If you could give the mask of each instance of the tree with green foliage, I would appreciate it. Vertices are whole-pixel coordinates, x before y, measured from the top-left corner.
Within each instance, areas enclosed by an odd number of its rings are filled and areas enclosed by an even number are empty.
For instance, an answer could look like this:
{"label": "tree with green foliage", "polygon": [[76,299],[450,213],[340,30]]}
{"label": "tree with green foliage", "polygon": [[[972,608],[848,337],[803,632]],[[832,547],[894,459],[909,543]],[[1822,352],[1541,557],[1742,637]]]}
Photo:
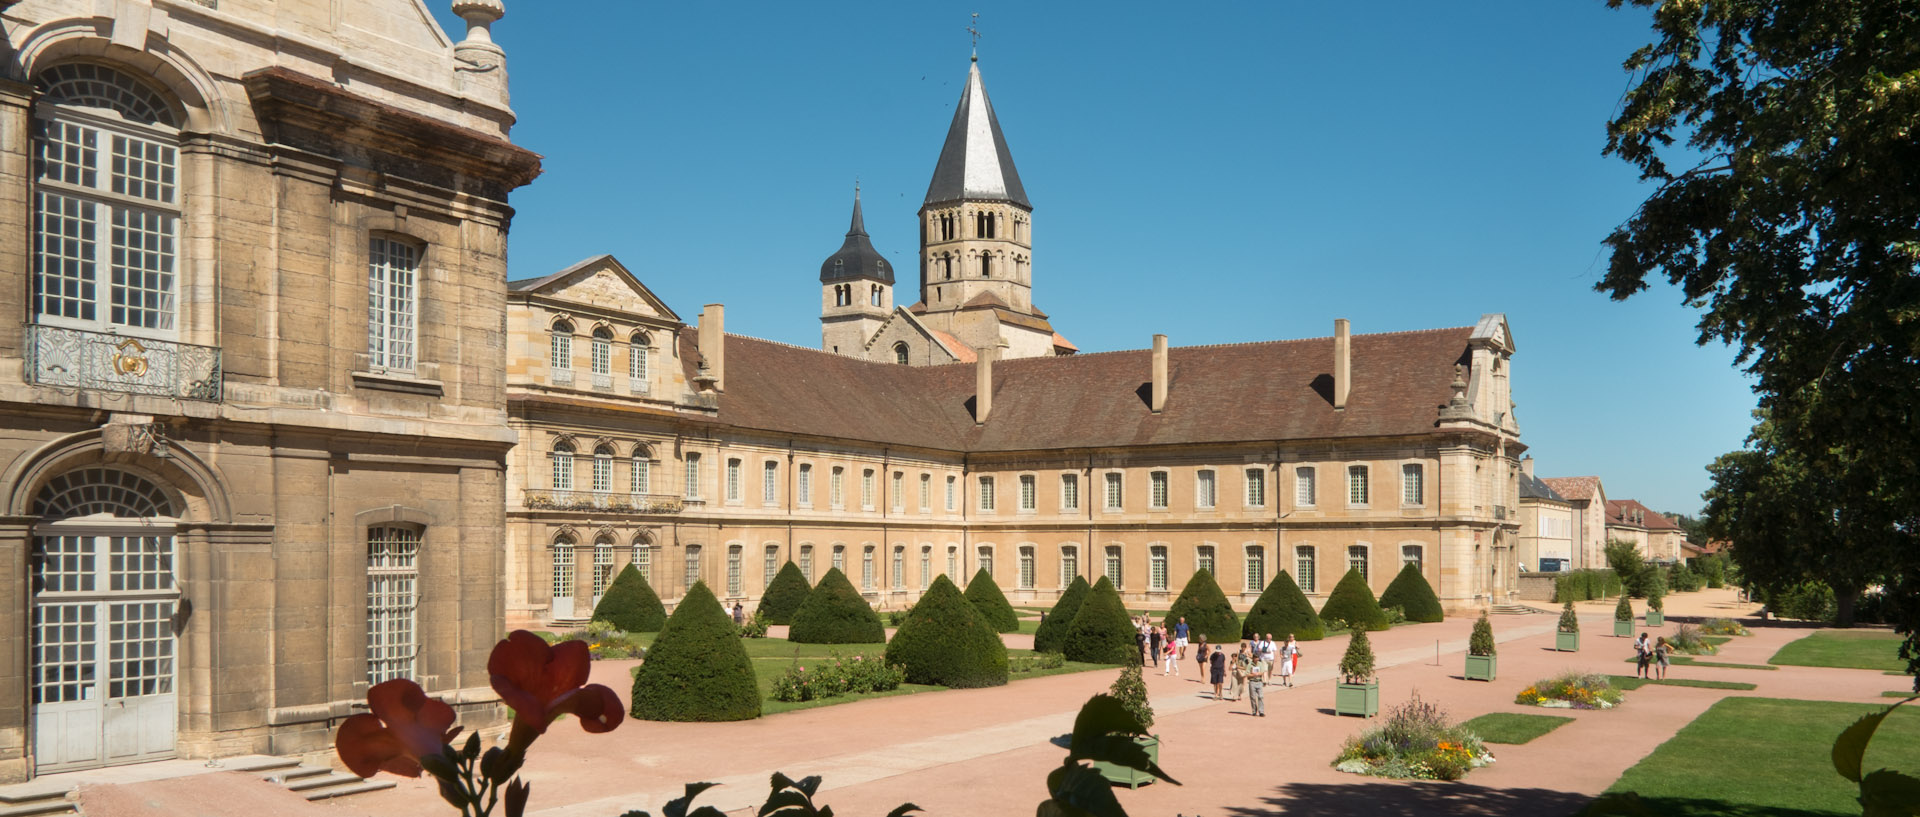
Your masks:
{"label": "tree with green foliage", "polygon": [[1365,630],[1357,629],[1352,633],[1348,646],[1339,663],[1339,671],[1344,682],[1351,684],[1371,683],[1375,676],[1375,656]]}
{"label": "tree with green foliage", "polygon": [[1417,622],[1439,622],[1444,620],[1444,613],[1436,594],[1417,564],[1409,561],[1378,599],[1381,607],[1400,607],[1406,620]]}
{"label": "tree with green foliage", "polygon": [[1648,574],[1651,570],[1637,544],[1631,540],[1609,539],[1606,543],[1603,551],[1609,567],[1613,569],[1620,582],[1623,595],[1643,598]]}
{"label": "tree with green foliage", "polygon": [[1469,643],[1469,654],[1477,656],[1496,656],[1496,645],[1488,614],[1483,611],[1481,615],[1476,621],[1471,632]]}
{"label": "tree with green foliage", "polygon": [[701,581],[688,590],[651,645],[633,680],[631,714],[638,719],[658,721],[731,721],[755,719],[761,715],[761,697],[752,663],[738,635],[738,628],[706,585]]}
{"label": "tree with green foliage", "polygon": [[788,640],[797,643],[833,644],[848,643],[883,643],[886,639],[884,627],[878,615],[837,567],[826,573],[795,612],[790,622]]}
{"label": "tree with green foliage", "polygon": [[1143,677],[1143,668],[1135,662],[1122,668],[1119,676],[1110,687],[1108,694],[1118,701],[1124,709],[1135,717],[1144,729],[1150,729],[1154,722],[1154,715]]}
{"label": "tree with green foliage", "polygon": [[1325,626],[1298,584],[1288,571],[1282,570],[1268,585],[1242,622],[1242,638],[1253,638],[1258,635],[1270,634],[1283,641],[1290,633],[1299,641],[1317,641],[1325,637]]}
{"label": "tree with green foliage", "polygon": [[1337,622],[1348,629],[1359,630],[1386,630],[1389,626],[1386,615],[1373,594],[1366,580],[1357,569],[1350,569],[1337,584],[1320,611],[1320,619],[1330,623]]}
{"label": "tree with green foliage", "polygon": [[1731,343],[1754,383],[1763,417],[1747,447],[1715,462],[1706,517],[1709,536],[1727,540],[1750,589],[1817,579],[1834,588],[1844,622],[1862,588],[1883,582],[1890,614],[1920,690],[1920,435],[1912,434],[1920,408],[1920,320],[1913,282],[1920,267],[1920,198],[1912,186],[1913,126],[1920,95],[1911,73],[1920,35],[1910,4],[1861,0],[1791,3],[1706,0],[1683,5],[1657,0],[1610,0],[1651,9],[1654,40],[1624,62],[1633,80],[1608,130],[1607,152],[1635,165],[1657,187],[1639,209],[1607,238],[1612,260],[1598,290],[1624,300],[1661,278],[1674,285],[1684,302],[1702,309],[1699,341]]}
{"label": "tree with green foliage", "polygon": [[794,562],[788,560],[777,573],[766,589],[756,609],[770,624],[789,625],[794,614],[804,602],[811,590],[806,578]]}
{"label": "tree with green foliage", "polygon": [[644,577],[633,565],[629,564],[617,575],[593,610],[592,620],[605,621],[625,632],[634,633],[659,632],[668,618],[663,604]]}
{"label": "tree with green foliage", "polygon": [[1194,572],[1164,618],[1162,625],[1170,629],[1182,618],[1187,620],[1193,639],[1205,638],[1211,644],[1231,644],[1241,637],[1242,629],[1240,620],[1210,571],[1200,568]]}
{"label": "tree with green foliage", "polygon": [[1614,614],[1616,621],[1625,621],[1630,622],[1633,618],[1633,612],[1629,598],[1626,594],[1622,594],[1619,598]]}
{"label": "tree with green foliage", "polygon": [[1103,664],[1139,663],[1141,651],[1135,638],[1137,630],[1116,590],[1109,579],[1103,576],[1090,589],[1068,629],[1062,647],[1067,660]]}
{"label": "tree with green foliage", "polygon": [[1033,643],[1035,652],[1062,652],[1062,643],[1075,615],[1091,587],[1084,577],[1076,576],[1035,631]]}
{"label": "tree with green foliage", "polygon": [[886,664],[906,667],[906,682],[970,688],[1005,685],[1008,681],[1008,654],[1001,637],[945,574],[937,577],[913,608],[887,645],[885,652]]}
{"label": "tree with green foliage", "polygon": [[988,571],[982,567],[969,581],[964,594],[965,598],[974,605],[988,625],[1002,633],[1016,632],[1019,627],[1018,616]]}
{"label": "tree with green foliage", "polygon": [[1565,633],[1579,633],[1579,622],[1572,601],[1566,601],[1557,623],[1557,631]]}

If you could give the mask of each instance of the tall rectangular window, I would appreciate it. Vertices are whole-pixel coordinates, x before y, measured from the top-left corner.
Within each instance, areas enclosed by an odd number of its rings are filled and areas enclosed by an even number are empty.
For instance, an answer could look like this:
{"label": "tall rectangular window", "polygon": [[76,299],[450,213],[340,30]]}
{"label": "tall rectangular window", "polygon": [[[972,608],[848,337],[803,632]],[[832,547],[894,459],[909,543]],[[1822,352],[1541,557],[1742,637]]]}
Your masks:
{"label": "tall rectangular window", "polygon": [[650,584],[656,581],[655,575],[651,573],[652,559],[652,547],[644,541],[636,541],[633,546],[632,555],[632,563],[636,569]]}
{"label": "tall rectangular window", "polygon": [[994,478],[990,476],[980,476],[978,480],[978,507],[981,512],[994,512],[996,503]]}
{"label": "tall rectangular window", "polygon": [[801,545],[798,565],[803,575],[810,585],[814,582],[813,546],[809,545]]}
{"label": "tall rectangular window", "polygon": [[728,458],[726,465],[726,482],[725,489],[726,501],[735,502],[741,501],[741,479],[742,461],[737,458]]}
{"label": "tall rectangular window", "polygon": [[727,592],[729,596],[738,596],[742,594],[743,552],[742,546],[732,544],[728,547],[727,578]]}
{"label": "tall rectangular window", "polygon": [[1069,473],[1061,475],[1061,511],[1076,511],[1080,503],[1079,494],[1080,490],[1078,475]]}
{"label": "tall rectangular window", "polygon": [[1078,576],[1077,547],[1069,545],[1060,549],[1060,586],[1063,590],[1071,584],[1074,578]]}
{"label": "tall rectangular window", "polygon": [[830,507],[839,508],[844,505],[843,492],[843,484],[844,468],[840,466],[833,466],[830,471],[829,491]]}
{"label": "tall rectangular window", "polygon": [[611,450],[604,449],[595,453],[593,460],[592,483],[592,490],[597,493],[606,493],[611,491],[613,475],[613,458]]}
{"label": "tall rectangular window", "polygon": [[956,548],[949,547],[947,557],[947,575],[951,578],[960,578],[963,583],[965,578],[957,576],[959,570],[958,563],[958,552]]}
{"label": "tall rectangular window", "polygon": [[871,511],[875,506],[875,473],[873,469],[863,469],[861,484],[861,507]]}
{"label": "tall rectangular window", "polygon": [[563,537],[555,541],[551,547],[551,560],[552,566],[550,590],[552,599],[571,599],[575,594],[575,565],[574,540]]}
{"label": "tall rectangular window", "polygon": [[798,467],[798,473],[796,483],[797,498],[798,504],[804,507],[811,507],[813,501],[811,490],[812,465],[808,463],[801,463]]}
{"label": "tall rectangular window", "polygon": [[991,546],[981,546],[977,548],[977,561],[976,570],[983,571],[989,576],[994,576],[993,550]]}
{"label": "tall rectangular window", "polygon": [[1310,593],[1314,592],[1315,584],[1315,550],[1309,546],[1296,547],[1296,580],[1303,592]]}
{"label": "tall rectangular window", "polygon": [[683,587],[689,589],[701,580],[701,546],[696,544],[690,544],[685,547]]}
{"label": "tall rectangular window", "polygon": [[890,484],[890,499],[889,503],[893,511],[897,513],[903,511],[904,495],[904,473],[897,471],[892,473]]}
{"label": "tall rectangular window", "polygon": [[770,586],[772,580],[777,574],[780,565],[778,560],[779,548],[773,545],[768,545],[765,550],[765,556],[763,568],[763,590]]}
{"label": "tall rectangular window", "polygon": [[570,448],[563,448],[554,450],[551,457],[552,469],[552,488],[556,491],[571,491],[573,487],[574,453]]}
{"label": "tall rectangular window", "polygon": [[923,473],[920,477],[919,482],[919,501],[918,506],[920,511],[927,512],[931,510],[931,475]]}
{"label": "tall rectangular window", "polygon": [[[43,119],[35,122],[37,208],[34,224],[34,317],[36,321],[169,337],[174,333],[178,214],[176,174],[177,147],[159,141],[113,132],[95,124]],[[124,93],[103,83],[96,86]]]}
{"label": "tall rectangular window", "polygon": [[370,683],[375,684],[398,678],[412,678],[415,674],[415,667],[418,596],[417,585],[418,572],[417,559],[421,536],[416,529],[382,526],[368,529],[368,597],[367,663]]}
{"label": "tall rectangular window", "polygon": [[413,370],[415,357],[418,271],[420,252],[414,246],[391,238],[375,237],[369,241],[369,296],[368,351],[371,366],[376,370],[409,372]]}
{"label": "tall rectangular window", "polygon": [[1217,502],[1216,472],[1209,469],[1196,472],[1196,506],[1203,509],[1214,508]]}
{"label": "tall rectangular window", "polygon": [[651,463],[643,452],[636,452],[630,462],[630,492],[636,494],[645,494],[650,493],[650,469]]}
{"label": "tall rectangular window", "polygon": [[863,564],[862,585],[863,589],[871,591],[876,586],[874,546],[866,546],[863,550]]}
{"label": "tall rectangular window", "polygon": [[1412,566],[1417,570],[1423,571],[1423,547],[1419,545],[1403,545],[1402,549],[1403,564]]}
{"label": "tall rectangular window", "polygon": [[1020,510],[1030,512],[1036,510],[1037,504],[1037,489],[1036,482],[1038,478],[1034,475],[1021,475],[1019,479],[1020,501]]}
{"label": "tall rectangular window", "polygon": [[1018,588],[1023,589],[1031,589],[1035,586],[1036,560],[1035,548],[1031,546],[1022,546],[1018,551],[1019,565]]}
{"label": "tall rectangular window", "polygon": [[923,545],[920,556],[920,588],[924,590],[930,587],[932,568],[932,547]]}
{"label": "tall rectangular window", "polygon": [[1303,508],[1312,507],[1316,504],[1315,470],[1310,466],[1303,466],[1296,469],[1296,505]]}
{"label": "tall rectangular window", "polygon": [[1364,505],[1368,504],[1369,491],[1367,466],[1361,465],[1357,465],[1348,467],[1348,505]]}
{"label": "tall rectangular window", "polygon": [[563,322],[555,325],[552,329],[550,335],[550,368],[558,372],[568,372],[569,378],[572,367],[571,347],[572,331],[572,325]]}
{"label": "tall rectangular window", "polygon": [[896,545],[893,551],[892,568],[892,586],[896,589],[904,589],[906,585],[905,562],[905,547]]}
{"label": "tall rectangular window", "polygon": [[1168,587],[1168,555],[1166,546],[1152,546],[1149,550],[1149,591],[1165,591]]}
{"label": "tall rectangular window", "polygon": [[1368,578],[1368,547],[1363,545],[1356,545],[1348,547],[1348,561],[1350,570],[1357,571],[1363,579]]}
{"label": "tall rectangular window", "polygon": [[611,384],[612,362],[612,335],[603,327],[595,330],[590,338],[590,370],[597,380]]}
{"label": "tall rectangular window", "polygon": [[1123,506],[1123,478],[1121,473],[1114,472],[1104,474],[1105,490],[1105,508],[1111,511],[1120,510]]}
{"label": "tall rectangular window", "polygon": [[778,463],[770,460],[763,463],[763,478],[762,482],[763,504],[771,505],[776,503],[778,498],[777,485]]}
{"label": "tall rectangular window", "polygon": [[1261,468],[1249,468],[1245,470],[1246,500],[1246,506],[1255,508],[1262,507],[1266,504],[1265,470]]}
{"label": "tall rectangular window", "polygon": [[1423,478],[1424,474],[1423,466],[1419,464],[1403,464],[1402,469],[1403,504],[1418,505],[1424,504]]}
{"label": "tall rectangular window", "polygon": [[614,548],[611,540],[596,541],[593,554],[592,597],[596,604],[605,593],[613,578]]}
{"label": "tall rectangular window", "polygon": [[845,547],[842,545],[835,545],[831,553],[831,564],[834,570],[838,570],[844,575],[847,571],[845,563]]}
{"label": "tall rectangular window", "polygon": [[957,477],[949,475],[946,479],[945,504],[945,509],[949,512],[955,511],[957,507],[956,487],[957,481]]}
{"label": "tall rectangular window", "polygon": [[629,369],[630,391],[643,394],[650,391],[649,375],[650,349],[646,344],[648,340],[642,335],[634,335],[629,346]]}
{"label": "tall rectangular window", "polygon": [[1244,588],[1246,592],[1253,593],[1263,591],[1266,585],[1265,574],[1265,554],[1264,547],[1258,546],[1247,546],[1245,553],[1245,583]]}
{"label": "tall rectangular window", "polygon": [[1123,550],[1120,545],[1111,545],[1105,547],[1105,576],[1116,589],[1122,587]]}
{"label": "tall rectangular window", "polygon": [[1216,570],[1215,549],[1213,545],[1201,545],[1196,547],[1195,554],[1196,570],[1204,570],[1217,579],[1218,575]]}
{"label": "tall rectangular window", "polygon": [[1169,484],[1169,474],[1164,471],[1155,471],[1150,473],[1150,484],[1149,505],[1150,509],[1166,509],[1168,504]]}
{"label": "tall rectangular window", "polygon": [[686,499],[698,501],[701,497],[701,457],[699,453],[689,452],[684,455],[683,462],[684,466],[685,488],[684,495]]}

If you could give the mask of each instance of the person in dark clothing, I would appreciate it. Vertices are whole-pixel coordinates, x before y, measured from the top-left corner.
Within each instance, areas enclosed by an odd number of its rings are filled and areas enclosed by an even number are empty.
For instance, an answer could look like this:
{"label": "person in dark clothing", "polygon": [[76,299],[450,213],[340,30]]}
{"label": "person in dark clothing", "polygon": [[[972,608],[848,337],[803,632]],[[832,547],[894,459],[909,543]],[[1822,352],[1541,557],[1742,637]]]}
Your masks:
{"label": "person in dark clothing", "polygon": [[1164,638],[1162,629],[1156,626],[1151,628],[1149,637],[1151,645],[1151,655],[1157,656],[1161,654]]}
{"label": "person in dark clothing", "polygon": [[1148,641],[1147,628],[1145,624],[1136,620],[1136,644],[1141,652],[1143,668],[1150,668],[1157,659],[1157,651],[1150,653],[1146,650]]}
{"label": "person in dark clothing", "polygon": [[1213,687],[1214,700],[1223,700],[1223,690],[1227,669],[1227,659],[1222,647],[1215,645],[1207,662],[1210,669],[1210,681]]}

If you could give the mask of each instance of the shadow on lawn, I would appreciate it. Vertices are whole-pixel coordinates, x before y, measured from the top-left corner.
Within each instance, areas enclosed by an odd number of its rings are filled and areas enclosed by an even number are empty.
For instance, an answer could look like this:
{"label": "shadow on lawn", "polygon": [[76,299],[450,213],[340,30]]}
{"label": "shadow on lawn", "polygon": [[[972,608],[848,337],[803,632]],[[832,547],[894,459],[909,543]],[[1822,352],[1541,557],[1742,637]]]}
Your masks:
{"label": "shadow on lawn", "polygon": [[[1346,817],[1353,814],[1374,817],[1427,817],[1434,815],[1477,817],[1572,817],[1593,802],[1590,796],[1541,788],[1495,789],[1467,783],[1382,781],[1346,784],[1287,784],[1280,787],[1276,796],[1263,798],[1259,805],[1231,807],[1220,813],[1237,817]],[[1673,817],[1840,817],[1836,812],[1772,808],[1710,800],[1678,798],[1650,798],[1644,801],[1654,815]]]}

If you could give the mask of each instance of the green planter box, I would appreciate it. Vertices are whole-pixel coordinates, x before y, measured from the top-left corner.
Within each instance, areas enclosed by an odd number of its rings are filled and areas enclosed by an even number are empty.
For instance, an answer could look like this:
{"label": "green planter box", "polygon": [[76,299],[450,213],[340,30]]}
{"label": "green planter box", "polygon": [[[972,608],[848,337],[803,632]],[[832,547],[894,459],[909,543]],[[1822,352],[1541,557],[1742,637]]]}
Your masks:
{"label": "green planter box", "polygon": [[1571,632],[1557,631],[1556,638],[1556,650],[1561,651],[1579,651],[1579,632]]}
{"label": "green planter box", "polygon": [[1480,656],[1471,654],[1466,656],[1465,671],[1465,679],[1470,680],[1476,680],[1491,681],[1495,680],[1497,672],[1497,656]]}
{"label": "green planter box", "polygon": [[[1132,789],[1137,789],[1139,785],[1155,782],[1156,778],[1149,773],[1101,761],[1094,761],[1093,765],[1096,771],[1111,783],[1126,786]],[[1158,736],[1141,736],[1135,738],[1135,742],[1143,747],[1154,764],[1158,766]]]}
{"label": "green planter box", "polygon": [[1618,637],[1631,637],[1633,628],[1631,621],[1622,621],[1616,620],[1614,623],[1613,634]]}
{"label": "green planter box", "polygon": [[1660,627],[1664,626],[1664,615],[1663,611],[1650,611],[1645,614],[1645,622],[1648,627]]}
{"label": "green planter box", "polygon": [[1370,718],[1377,714],[1379,707],[1379,696],[1378,683],[1361,684],[1338,683],[1336,689],[1336,704],[1335,709],[1337,715],[1353,715]]}

